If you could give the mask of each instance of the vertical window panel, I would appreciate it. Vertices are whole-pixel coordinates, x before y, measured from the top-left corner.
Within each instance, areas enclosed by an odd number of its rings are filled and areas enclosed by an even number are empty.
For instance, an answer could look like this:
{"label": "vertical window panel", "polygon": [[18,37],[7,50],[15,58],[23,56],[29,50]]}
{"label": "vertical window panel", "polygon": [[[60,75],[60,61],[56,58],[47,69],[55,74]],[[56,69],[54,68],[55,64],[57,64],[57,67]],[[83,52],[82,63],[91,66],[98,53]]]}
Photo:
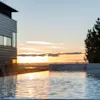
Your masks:
{"label": "vertical window panel", "polygon": [[11,42],[11,38],[7,37],[4,37],[4,46],[11,46],[12,45]]}
{"label": "vertical window panel", "polygon": [[4,46],[6,46],[7,42],[6,44],[6,39],[8,38],[4,37]]}
{"label": "vertical window panel", "polygon": [[6,42],[7,46],[11,46],[12,45],[11,40],[12,39],[7,37]]}
{"label": "vertical window panel", "polygon": [[4,45],[4,37],[2,36],[0,36],[0,45]]}
{"label": "vertical window panel", "polygon": [[17,34],[16,33],[12,33],[12,46],[15,47],[17,46]]}

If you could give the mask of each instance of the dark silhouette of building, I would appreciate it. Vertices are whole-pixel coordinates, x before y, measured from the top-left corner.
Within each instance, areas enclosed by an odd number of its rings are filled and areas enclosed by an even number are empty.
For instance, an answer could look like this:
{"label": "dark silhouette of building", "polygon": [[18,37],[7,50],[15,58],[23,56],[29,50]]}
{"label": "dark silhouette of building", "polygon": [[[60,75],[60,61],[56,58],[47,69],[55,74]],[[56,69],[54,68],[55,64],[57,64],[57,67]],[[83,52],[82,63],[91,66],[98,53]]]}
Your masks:
{"label": "dark silhouette of building", "polygon": [[2,2],[0,2],[0,64],[9,63],[11,63],[13,59],[16,59],[17,57],[17,21],[13,20],[12,18],[12,14],[13,12],[17,12],[18,11],[14,9],[7,5]]}

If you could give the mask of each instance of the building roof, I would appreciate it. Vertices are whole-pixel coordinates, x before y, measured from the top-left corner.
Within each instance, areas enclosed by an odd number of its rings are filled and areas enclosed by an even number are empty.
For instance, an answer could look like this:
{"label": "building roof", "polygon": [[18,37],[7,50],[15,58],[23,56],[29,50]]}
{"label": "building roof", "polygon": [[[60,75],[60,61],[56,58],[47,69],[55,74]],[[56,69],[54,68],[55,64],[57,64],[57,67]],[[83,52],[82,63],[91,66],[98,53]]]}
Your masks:
{"label": "building roof", "polygon": [[0,9],[5,9],[10,11],[11,12],[18,12],[18,11],[7,5],[0,1]]}

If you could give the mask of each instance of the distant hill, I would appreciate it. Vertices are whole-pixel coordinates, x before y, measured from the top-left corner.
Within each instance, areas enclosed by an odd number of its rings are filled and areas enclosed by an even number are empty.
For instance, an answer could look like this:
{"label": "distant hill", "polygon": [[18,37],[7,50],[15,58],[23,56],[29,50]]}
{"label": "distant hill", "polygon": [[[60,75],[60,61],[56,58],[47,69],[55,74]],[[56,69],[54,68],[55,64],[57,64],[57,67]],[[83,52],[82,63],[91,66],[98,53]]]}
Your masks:
{"label": "distant hill", "polygon": [[71,52],[67,53],[60,53],[61,55],[64,54],[84,54],[81,52]]}
{"label": "distant hill", "polygon": [[64,55],[68,55],[71,54],[69,55],[74,54],[84,54],[81,52],[70,52],[68,53],[53,53],[41,54],[18,54],[18,56],[55,56]]}

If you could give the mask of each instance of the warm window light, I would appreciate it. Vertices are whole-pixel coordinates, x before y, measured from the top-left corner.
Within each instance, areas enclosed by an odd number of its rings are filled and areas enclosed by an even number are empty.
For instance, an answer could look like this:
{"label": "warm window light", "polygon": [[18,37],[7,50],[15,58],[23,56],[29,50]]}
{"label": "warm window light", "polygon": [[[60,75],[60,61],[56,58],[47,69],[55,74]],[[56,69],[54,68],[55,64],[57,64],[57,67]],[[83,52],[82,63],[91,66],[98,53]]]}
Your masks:
{"label": "warm window light", "polygon": [[18,63],[17,62],[17,59],[13,59],[12,62],[14,64]]}

